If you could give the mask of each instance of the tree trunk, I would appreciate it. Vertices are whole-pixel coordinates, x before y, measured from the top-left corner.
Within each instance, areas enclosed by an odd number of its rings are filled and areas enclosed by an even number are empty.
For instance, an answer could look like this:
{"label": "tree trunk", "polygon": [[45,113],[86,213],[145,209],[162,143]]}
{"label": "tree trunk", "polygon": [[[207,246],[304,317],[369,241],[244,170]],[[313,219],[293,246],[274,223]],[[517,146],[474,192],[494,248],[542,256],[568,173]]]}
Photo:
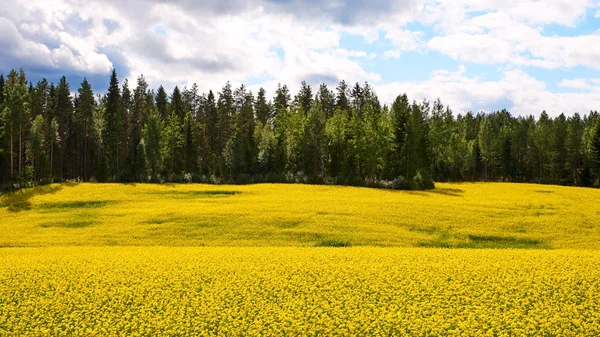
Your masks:
{"label": "tree trunk", "polygon": [[14,175],[14,153],[13,134],[13,125],[11,122],[10,137],[10,161],[11,171],[10,176],[11,186],[12,184],[12,183]]}
{"label": "tree trunk", "polygon": [[54,181],[53,168],[53,157],[54,141],[52,141],[51,148],[50,166],[51,170],[51,174],[50,176],[52,180],[52,182]]}
{"label": "tree trunk", "polygon": [[19,128],[19,174],[21,177],[22,173],[22,123],[20,123]]}

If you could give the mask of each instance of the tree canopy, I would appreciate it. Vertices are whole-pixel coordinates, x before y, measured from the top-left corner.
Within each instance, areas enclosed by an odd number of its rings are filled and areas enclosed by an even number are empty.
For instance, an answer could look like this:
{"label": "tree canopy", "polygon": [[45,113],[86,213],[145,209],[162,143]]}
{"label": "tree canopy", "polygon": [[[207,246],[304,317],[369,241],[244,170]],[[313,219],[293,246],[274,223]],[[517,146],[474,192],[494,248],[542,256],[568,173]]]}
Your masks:
{"label": "tree canopy", "polygon": [[271,100],[262,87],[256,95],[245,86],[235,88],[228,82],[218,92],[198,93],[198,86],[175,88],[169,96],[161,85],[154,93],[141,75],[132,90],[126,80],[120,88],[116,71],[112,72],[107,93],[95,95],[89,82],[84,78],[74,96],[65,76],[56,84],[44,80],[28,85],[24,70],[14,71],[0,77],[0,185],[10,188],[61,181],[212,182],[297,182],[339,184],[410,189],[434,188],[434,181],[512,181],[600,187],[600,126],[596,110],[580,115],[550,117],[544,110],[539,116],[513,116],[506,110],[455,115],[449,106],[444,106],[441,101],[411,101],[406,94],[399,94],[390,106],[381,104],[373,88],[367,83],[350,85],[342,81],[332,91],[325,83],[314,89],[304,81],[296,96],[284,85],[280,84]]}

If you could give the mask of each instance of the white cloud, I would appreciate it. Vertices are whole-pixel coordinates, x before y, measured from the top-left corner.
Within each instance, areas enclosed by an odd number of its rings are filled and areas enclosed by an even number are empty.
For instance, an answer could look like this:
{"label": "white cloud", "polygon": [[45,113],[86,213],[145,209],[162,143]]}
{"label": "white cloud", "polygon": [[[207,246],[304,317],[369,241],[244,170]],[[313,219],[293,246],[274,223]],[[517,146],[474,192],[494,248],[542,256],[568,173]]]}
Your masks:
{"label": "white cloud", "polygon": [[388,50],[384,52],[383,57],[385,59],[394,58],[398,58],[402,55],[402,51],[395,49],[397,50]]}
{"label": "white cloud", "polygon": [[427,41],[428,48],[438,51],[458,60],[486,64],[509,64],[547,68],[569,68],[580,65],[600,69],[600,34],[573,36],[548,36],[543,34],[543,24],[556,24],[573,27],[584,18],[587,11],[593,5],[587,0],[520,1],[515,0],[501,1],[484,0],[476,1],[448,0],[426,6],[422,20],[434,25],[440,34]]}
{"label": "white cloud", "polygon": [[[293,93],[303,79],[311,84],[361,81],[374,81],[383,102],[391,102],[396,94],[406,91],[416,99],[441,97],[458,112],[505,105],[515,113],[537,114],[544,108],[554,112],[586,111],[598,105],[596,79],[563,80],[559,85],[588,92],[557,94],[549,91],[545,82],[536,79],[518,68],[528,66],[550,69],[567,69],[578,66],[600,69],[600,33],[576,36],[550,36],[544,30],[545,25],[552,24],[575,27],[590,10],[596,11],[599,6],[588,0],[412,0],[395,1],[377,0],[369,3],[316,1],[309,3],[297,0],[280,3],[260,0],[208,1],[177,0],[172,2],[135,0],[124,2],[113,0],[93,0],[82,2],[73,0],[23,1],[10,0],[12,4],[0,7],[0,60],[3,66],[46,68],[68,72],[107,74],[115,64],[124,70],[133,87],[137,76],[143,73],[152,87],[164,84],[166,88],[197,82],[201,91],[216,90],[229,79],[234,86],[251,80],[253,90],[262,85],[272,93],[278,83],[287,83]],[[502,80],[484,81],[466,74],[464,66],[455,71],[439,70],[423,81],[382,83],[381,75],[365,69],[379,56],[370,50],[359,50],[340,44],[344,33],[358,35],[385,51],[377,53],[384,58],[398,58],[407,53],[437,51],[462,62],[500,65]],[[424,28],[422,32],[409,29],[408,22],[432,27],[433,36]],[[160,27],[166,34],[156,34],[155,27]]]}
{"label": "white cloud", "polygon": [[504,71],[502,79],[495,81],[483,81],[476,77],[465,76],[465,69],[462,67],[455,71],[442,70],[434,72],[429,79],[417,82],[394,82],[375,86],[382,102],[391,103],[398,94],[407,93],[410,99],[421,100],[425,98],[431,100],[441,97],[443,103],[449,105],[455,114],[473,111],[507,108],[510,112],[516,115],[530,115],[539,116],[542,110],[546,110],[552,117],[563,113],[570,115],[576,112],[585,113],[600,106],[600,91],[572,93],[554,93],[548,90],[547,84],[532,77],[523,71],[517,69]]}
{"label": "white cloud", "polygon": [[389,40],[395,48],[391,50],[387,50],[383,55],[384,58],[397,58],[401,56],[404,52],[420,50],[423,47],[424,43],[421,38],[423,32],[415,32],[403,29],[400,29],[396,27],[388,28],[385,35],[385,39]]}
{"label": "white cloud", "polygon": [[559,86],[569,88],[580,89],[584,89],[582,90],[588,89],[591,87],[587,79],[580,78],[576,79],[568,80],[570,79],[564,79],[560,82],[558,84]]}

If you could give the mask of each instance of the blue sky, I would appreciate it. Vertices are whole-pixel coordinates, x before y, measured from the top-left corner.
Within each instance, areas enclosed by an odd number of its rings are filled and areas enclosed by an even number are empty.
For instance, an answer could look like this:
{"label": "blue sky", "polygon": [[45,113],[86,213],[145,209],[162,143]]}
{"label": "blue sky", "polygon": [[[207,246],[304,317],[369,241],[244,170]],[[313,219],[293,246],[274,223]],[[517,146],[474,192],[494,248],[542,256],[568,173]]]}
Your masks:
{"label": "blue sky", "polygon": [[138,76],[143,74],[153,89],[161,85],[168,89],[197,83],[201,91],[218,90],[228,81],[237,86],[243,83],[255,91],[262,86],[272,95],[278,83],[286,83],[294,92],[304,80],[315,86],[325,81],[332,89],[341,79],[351,83],[368,81],[373,85],[382,102],[389,103],[399,94],[406,93],[415,100],[440,98],[456,112],[506,109],[517,115],[538,115],[543,109],[553,115],[600,110],[600,2],[596,0],[383,0],[363,1],[235,0],[224,2],[219,0],[191,1],[133,0],[126,3],[115,0],[91,0],[83,4],[75,0],[26,1],[8,0],[0,10],[0,72],[6,73],[13,68],[24,68],[33,83],[43,78],[56,81],[65,74],[74,93],[85,76],[99,93],[106,90],[111,69],[115,67],[121,80],[127,79],[133,89]]}

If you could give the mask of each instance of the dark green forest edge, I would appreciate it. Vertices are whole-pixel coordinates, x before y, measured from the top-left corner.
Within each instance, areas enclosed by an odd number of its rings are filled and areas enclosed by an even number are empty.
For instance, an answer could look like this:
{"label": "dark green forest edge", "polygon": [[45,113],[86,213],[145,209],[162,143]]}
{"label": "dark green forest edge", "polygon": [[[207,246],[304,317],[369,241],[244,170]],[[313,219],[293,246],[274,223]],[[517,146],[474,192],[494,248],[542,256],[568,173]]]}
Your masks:
{"label": "dark green forest edge", "polygon": [[510,181],[598,187],[600,180],[600,126],[596,110],[582,116],[575,114],[567,118],[564,113],[553,119],[544,111],[536,121],[533,116],[515,117],[505,110],[485,114],[469,112],[455,117],[449,107],[444,107],[439,99],[434,102],[411,102],[405,94],[397,97],[391,106],[382,105],[369,83],[348,86],[343,80],[333,91],[323,84],[315,91],[303,81],[300,91],[293,98],[285,85],[279,86],[272,101],[261,88],[256,96],[244,86],[234,88],[228,83],[217,93],[200,94],[196,85],[180,90],[177,86],[169,96],[161,85],[156,92],[150,89],[143,76],[138,77],[136,88],[131,90],[126,80],[120,85],[115,70],[111,75],[108,93],[95,96],[90,85],[84,78],[74,98],[65,76],[56,84],[42,80],[35,85],[28,83],[25,72],[12,70],[6,78],[0,75],[0,185],[10,189],[62,181],[247,183],[266,182],[294,182],[336,184],[404,189],[432,189],[435,181]]}

